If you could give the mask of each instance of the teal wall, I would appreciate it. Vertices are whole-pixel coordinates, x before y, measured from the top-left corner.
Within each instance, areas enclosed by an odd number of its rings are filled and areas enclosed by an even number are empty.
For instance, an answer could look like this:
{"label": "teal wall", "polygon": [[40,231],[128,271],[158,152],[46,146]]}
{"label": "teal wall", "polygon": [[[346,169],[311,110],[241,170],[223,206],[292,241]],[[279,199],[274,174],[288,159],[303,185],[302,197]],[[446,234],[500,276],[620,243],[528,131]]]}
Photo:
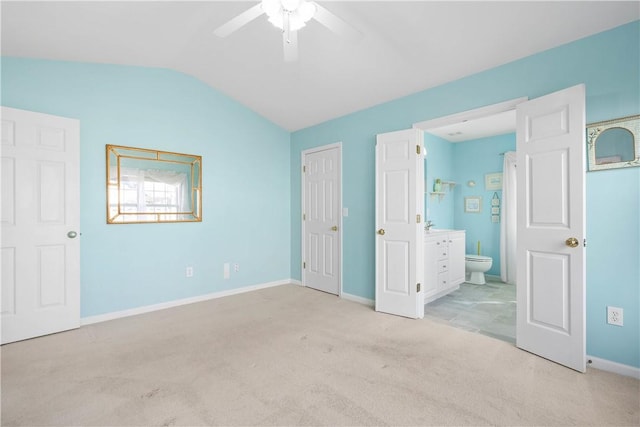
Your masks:
{"label": "teal wall", "polygon": [[[80,119],[81,135],[81,316],[86,317],[251,285],[290,279],[290,134],[196,79],[171,70],[10,58],[2,58],[2,105]],[[105,213],[105,144],[122,145],[201,155],[203,159],[203,222],[192,223],[107,225]],[[223,281],[223,262],[240,263],[240,271]],[[194,277],[185,278],[185,268],[189,265],[194,267]]]}
{"label": "teal wall", "polygon": [[[375,292],[374,247],[375,240],[374,207],[375,161],[374,150],[376,134],[410,128],[415,123],[524,96],[531,99],[581,83],[586,85],[587,123],[640,113],[640,21],[632,23],[465,78],[342,117],[293,133],[291,139],[291,266],[293,278],[301,279],[300,238],[300,154],[302,150],[339,141],[343,142],[343,206],[349,208],[349,216],[343,221],[343,291],[372,300]],[[587,173],[587,233],[589,241],[587,252],[587,351],[589,355],[640,368],[640,262],[640,202],[640,168]],[[624,308],[625,327],[606,325],[606,305],[612,305]]]}
{"label": "teal wall", "polygon": [[[504,158],[499,154],[509,151],[515,151],[516,140],[515,133],[503,135],[462,142],[453,144],[453,151],[454,163],[453,172],[454,180],[460,183],[454,191],[454,228],[466,230],[466,253],[477,254],[477,242],[481,242],[481,254],[492,257],[493,261],[489,274],[500,276],[500,223],[491,223],[491,201],[495,192],[502,201],[502,191],[485,190],[485,174],[502,172]],[[480,213],[465,213],[464,208],[464,198],[471,196],[482,196],[482,207]],[[476,181],[476,186],[472,188],[465,184],[470,180]]]}
{"label": "teal wall", "polygon": [[453,194],[448,187],[443,197],[429,194],[434,191],[434,185],[435,179],[440,179],[443,181],[455,181],[454,176],[454,169],[453,144],[448,141],[434,135],[424,132],[424,143],[427,153],[425,160],[425,211],[426,219],[432,221],[435,228],[446,229],[450,229],[454,228],[454,199]]}

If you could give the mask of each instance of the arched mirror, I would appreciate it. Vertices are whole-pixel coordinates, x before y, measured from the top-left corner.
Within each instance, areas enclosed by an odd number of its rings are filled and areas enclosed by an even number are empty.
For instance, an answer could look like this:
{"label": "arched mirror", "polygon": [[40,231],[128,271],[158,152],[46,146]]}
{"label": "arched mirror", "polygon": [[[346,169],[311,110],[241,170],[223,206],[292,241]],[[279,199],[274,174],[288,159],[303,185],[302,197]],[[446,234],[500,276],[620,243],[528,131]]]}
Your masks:
{"label": "arched mirror", "polygon": [[190,222],[202,220],[201,207],[202,158],[200,156],[121,146],[106,145],[107,186],[107,224],[126,223],[173,222]]}
{"label": "arched mirror", "polygon": [[618,119],[594,123],[587,126],[587,136],[589,168],[590,171],[627,167],[635,167],[640,166],[640,115]]}

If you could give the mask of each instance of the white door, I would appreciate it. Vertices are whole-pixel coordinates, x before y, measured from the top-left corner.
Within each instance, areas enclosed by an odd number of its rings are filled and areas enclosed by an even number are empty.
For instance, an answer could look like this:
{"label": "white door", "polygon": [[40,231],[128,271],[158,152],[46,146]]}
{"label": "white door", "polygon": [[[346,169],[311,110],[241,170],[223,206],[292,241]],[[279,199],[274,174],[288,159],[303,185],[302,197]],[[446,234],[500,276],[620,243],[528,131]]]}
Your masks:
{"label": "white door", "polygon": [[581,372],[585,371],[585,247],[585,218],[584,214],[585,194],[584,178],[585,168],[585,86],[579,85],[543,97],[519,104],[516,112],[517,132],[518,229],[517,253],[518,261],[517,284],[517,346],[523,349]]}
{"label": "white door", "polygon": [[303,285],[333,294],[338,295],[340,290],[341,264],[340,245],[341,227],[341,147],[337,144],[313,150],[308,150],[302,153],[303,169],[303,270]]}
{"label": "white door", "polygon": [[418,128],[377,135],[376,152],[376,282],[375,307],[377,311],[413,318],[424,318],[424,304],[422,290],[424,275],[424,232],[422,223],[424,206],[424,174],[423,133]]}
{"label": "white door", "polygon": [[2,207],[1,212],[2,236],[2,267],[1,316],[2,344],[79,327],[80,316],[79,231],[79,124],[77,120],[9,108],[2,107],[1,172]]}

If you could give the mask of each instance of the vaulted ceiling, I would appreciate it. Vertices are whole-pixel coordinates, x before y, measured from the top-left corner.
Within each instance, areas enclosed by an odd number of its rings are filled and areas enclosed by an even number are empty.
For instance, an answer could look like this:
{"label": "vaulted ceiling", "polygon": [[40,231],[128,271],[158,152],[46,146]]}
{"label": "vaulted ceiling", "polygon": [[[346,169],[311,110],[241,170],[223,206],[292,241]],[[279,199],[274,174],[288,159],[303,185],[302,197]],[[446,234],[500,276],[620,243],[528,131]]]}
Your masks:
{"label": "vaulted ceiling", "polygon": [[88,1],[2,1],[1,5],[2,21],[2,55],[11,56],[169,68],[194,76],[286,129],[293,131],[488,69],[636,20],[640,19],[640,3],[636,1],[517,1],[512,2],[460,1],[318,1],[322,6],[348,23],[363,35],[357,40],[345,40],[313,19],[298,34],[299,60],[292,63],[283,62],[282,34],[262,15],[224,39],[214,35],[213,30],[259,2],[255,1],[161,1],[114,2]]}

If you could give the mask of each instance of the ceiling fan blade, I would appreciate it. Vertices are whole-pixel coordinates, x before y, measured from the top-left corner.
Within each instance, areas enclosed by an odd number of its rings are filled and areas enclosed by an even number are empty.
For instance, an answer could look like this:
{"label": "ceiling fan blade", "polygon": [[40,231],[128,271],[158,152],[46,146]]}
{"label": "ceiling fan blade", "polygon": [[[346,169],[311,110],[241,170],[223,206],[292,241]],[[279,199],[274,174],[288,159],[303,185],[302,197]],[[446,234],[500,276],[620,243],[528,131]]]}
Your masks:
{"label": "ceiling fan blade", "polygon": [[316,8],[316,12],[313,17],[317,21],[335,33],[351,41],[357,41],[362,37],[362,33],[317,3],[314,2]]}
{"label": "ceiling fan blade", "polygon": [[216,29],[214,32],[217,36],[223,38],[228,36],[245,25],[258,17],[264,13],[261,2],[259,3],[237,16],[233,18],[229,21]]}
{"label": "ceiling fan blade", "polygon": [[294,62],[298,60],[298,50],[297,35],[297,31],[289,31],[289,37],[287,37],[287,32],[283,30],[283,38],[284,58],[285,62]]}

